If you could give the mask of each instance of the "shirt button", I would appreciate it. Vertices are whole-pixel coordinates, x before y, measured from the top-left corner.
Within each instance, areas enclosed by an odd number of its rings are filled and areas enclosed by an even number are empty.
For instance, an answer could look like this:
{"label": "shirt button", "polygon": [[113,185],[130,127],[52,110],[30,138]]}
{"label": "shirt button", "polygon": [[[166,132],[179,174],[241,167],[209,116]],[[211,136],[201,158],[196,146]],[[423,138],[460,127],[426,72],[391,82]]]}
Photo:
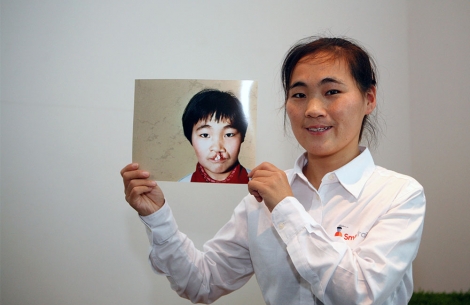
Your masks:
{"label": "shirt button", "polygon": [[282,230],[284,229],[285,225],[284,223],[280,223],[279,225],[279,229]]}
{"label": "shirt button", "polygon": [[335,179],[335,175],[334,174],[330,174],[329,176],[329,180],[331,181]]}
{"label": "shirt button", "polygon": [[320,197],[318,193],[316,193],[315,196],[316,199],[319,200],[320,200]]}

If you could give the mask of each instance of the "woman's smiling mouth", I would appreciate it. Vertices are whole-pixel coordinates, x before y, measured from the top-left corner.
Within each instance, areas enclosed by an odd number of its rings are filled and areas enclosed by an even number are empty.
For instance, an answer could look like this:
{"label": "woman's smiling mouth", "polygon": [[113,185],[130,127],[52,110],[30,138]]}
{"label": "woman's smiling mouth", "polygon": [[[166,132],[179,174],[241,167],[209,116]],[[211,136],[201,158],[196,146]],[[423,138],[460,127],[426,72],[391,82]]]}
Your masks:
{"label": "woman's smiling mouth", "polygon": [[308,131],[313,132],[322,132],[328,130],[332,128],[332,126],[327,126],[325,127],[311,128],[307,128]]}

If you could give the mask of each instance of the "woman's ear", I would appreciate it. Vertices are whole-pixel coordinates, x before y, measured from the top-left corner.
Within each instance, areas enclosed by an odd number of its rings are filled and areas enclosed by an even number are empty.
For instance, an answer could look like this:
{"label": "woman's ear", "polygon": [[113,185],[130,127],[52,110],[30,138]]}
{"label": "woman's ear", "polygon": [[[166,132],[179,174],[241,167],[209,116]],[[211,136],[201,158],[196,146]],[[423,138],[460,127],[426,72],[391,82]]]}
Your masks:
{"label": "woman's ear", "polygon": [[377,92],[376,86],[372,86],[365,94],[366,108],[366,115],[372,113],[376,106],[376,90]]}

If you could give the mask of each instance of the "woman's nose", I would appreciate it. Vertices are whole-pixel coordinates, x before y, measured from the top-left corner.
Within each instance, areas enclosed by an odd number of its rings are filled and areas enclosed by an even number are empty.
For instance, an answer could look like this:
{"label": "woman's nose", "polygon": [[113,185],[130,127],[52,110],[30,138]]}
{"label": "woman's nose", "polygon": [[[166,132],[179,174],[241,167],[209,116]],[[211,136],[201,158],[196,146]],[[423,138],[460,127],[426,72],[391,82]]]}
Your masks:
{"label": "woman's nose", "polygon": [[325,115],[325,107],[324,103],[320,98],[316,97],[312,97],[308,102],[306,107],[305,114],[306,117],[311,117],[313,118],[323,116]]}

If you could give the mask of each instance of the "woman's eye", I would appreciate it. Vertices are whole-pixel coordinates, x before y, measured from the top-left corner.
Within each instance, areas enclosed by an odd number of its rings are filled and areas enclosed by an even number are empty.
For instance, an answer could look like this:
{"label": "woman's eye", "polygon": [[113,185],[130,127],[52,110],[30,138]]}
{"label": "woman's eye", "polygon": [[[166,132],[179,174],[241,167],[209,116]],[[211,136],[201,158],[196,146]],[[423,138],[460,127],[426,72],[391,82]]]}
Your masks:
{"label": "woman's eye", "polygon": [[332,95],[340,93],[340,91],[335,89],[333,89],[328,91],[327,90],[326,95]]}
{"label": "woman's eye", "polygon": [[295,93],[291,96],[294,98],[305,98],[306,96],[305,94],[301,93]]}

